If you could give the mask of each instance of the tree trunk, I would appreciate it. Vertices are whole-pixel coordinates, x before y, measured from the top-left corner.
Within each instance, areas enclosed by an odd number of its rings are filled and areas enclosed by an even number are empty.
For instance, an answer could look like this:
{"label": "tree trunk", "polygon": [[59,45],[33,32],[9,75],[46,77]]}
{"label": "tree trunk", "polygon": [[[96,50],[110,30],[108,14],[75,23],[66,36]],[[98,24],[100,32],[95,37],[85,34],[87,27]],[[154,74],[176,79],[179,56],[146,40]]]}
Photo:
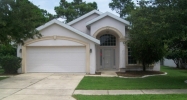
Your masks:
{"label": "tree trunk", "polygon": [[176,68],[179,68],[179,59],[173,59],[174,63],[176,64]]}
{"label": "tree trunk", "polygon": [[185,69],[185,65],[186,61],[185,60],[187,59],[182,58],[181,64],[181,68],[184,69]]}
{"label": "tree trunk", "polygon": [[179,68],[179,63],[177,63],[176,66],[176,68]]}
{"label": "tree trunk", "polygon": [[143,71],[146,71],[146,65],[143,61],[143,65],[142,63],[143,67]]}

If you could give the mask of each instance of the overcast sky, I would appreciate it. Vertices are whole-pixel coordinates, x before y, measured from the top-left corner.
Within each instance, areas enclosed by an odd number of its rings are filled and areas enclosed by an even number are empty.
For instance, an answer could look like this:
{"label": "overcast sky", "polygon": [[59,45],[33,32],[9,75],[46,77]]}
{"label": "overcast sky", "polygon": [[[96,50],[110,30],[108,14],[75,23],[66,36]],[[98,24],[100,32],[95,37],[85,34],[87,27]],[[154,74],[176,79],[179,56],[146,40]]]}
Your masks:
{"label": "overcast sky", "polygon": [[[28,0],[34,3],[36,5],[40,7],[38,8],[44,9],[53,14],[56,14],[55,10],[54,12],[54,8],[55,6],[59,6],[59,4],[60,0]],[[97,3],[99,11],[105,13],[103,12],[107,12],[107,11],[112,13],[118,16],[119,16],[119,15],[110,9],[108,5],[112,0],[82,0],[85,1],[88,3],[88,2],[92,2],[95,1]],[[74,0],[67,0],[68,2],[72,2]]]}

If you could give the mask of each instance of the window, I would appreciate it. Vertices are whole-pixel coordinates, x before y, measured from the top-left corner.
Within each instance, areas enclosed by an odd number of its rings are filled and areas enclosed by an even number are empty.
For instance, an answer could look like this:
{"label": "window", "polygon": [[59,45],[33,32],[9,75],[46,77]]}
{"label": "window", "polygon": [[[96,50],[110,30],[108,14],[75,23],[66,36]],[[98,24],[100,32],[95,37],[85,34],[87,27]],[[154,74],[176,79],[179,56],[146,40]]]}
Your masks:
{"label": "window", "polygon": [[128,47],[128,64],[137,64],[137,62],[132,56],[132,51],[130,47]]}
{"label": "window", "polygon": [[100,46],[116,46],[116,37],[110,34],[104,34],[106,35],[102,35],[100,38],[100,44],[101,42]]}

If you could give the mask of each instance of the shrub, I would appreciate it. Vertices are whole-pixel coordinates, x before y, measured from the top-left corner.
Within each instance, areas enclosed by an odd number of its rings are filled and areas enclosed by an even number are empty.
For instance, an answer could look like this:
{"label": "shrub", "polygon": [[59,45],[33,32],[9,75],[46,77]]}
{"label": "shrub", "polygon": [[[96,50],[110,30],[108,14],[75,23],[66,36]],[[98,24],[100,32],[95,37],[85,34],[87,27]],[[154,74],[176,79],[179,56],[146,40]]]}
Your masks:
{"label": "shrub", "polygon": [[5,73],[9,74],[13,74],[17,73],[17,71],[21,66],[21,58],[13,56],[11,56],[7,55],[9,56],[4,56],[0,57],[0,64],[4,70],[5,72]]}
{"label": "shrub", "polygon": [[0,45],[0,56],[4,56],[9,55],[16,56],[16,49],[17,48],[13,47],[13,45],[8,44],[6,45]]}

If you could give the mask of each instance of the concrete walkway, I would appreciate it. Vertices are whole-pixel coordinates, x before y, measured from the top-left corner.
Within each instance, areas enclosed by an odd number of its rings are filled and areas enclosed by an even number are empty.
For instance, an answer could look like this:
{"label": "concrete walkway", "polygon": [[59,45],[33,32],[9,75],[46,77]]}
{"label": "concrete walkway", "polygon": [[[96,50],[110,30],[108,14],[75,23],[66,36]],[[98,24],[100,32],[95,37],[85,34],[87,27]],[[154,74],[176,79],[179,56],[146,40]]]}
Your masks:
{"label": "concrete walkway", "polygon": [[73,93],[75,89],[84,76],[86,74],[78,74],[72,73],[74,74],[53,73],[29,73],[27,74],[23,74],[14,76],[0,81],[0,100],[75,100],[72,96]]}
{"label": "concrete walkway", "polygon": [[137,94],[187,94],[187,89],[154,89],[150,90],[75,90],[73,94],[75,95],[79,94],[84,95],[122,95]]}

